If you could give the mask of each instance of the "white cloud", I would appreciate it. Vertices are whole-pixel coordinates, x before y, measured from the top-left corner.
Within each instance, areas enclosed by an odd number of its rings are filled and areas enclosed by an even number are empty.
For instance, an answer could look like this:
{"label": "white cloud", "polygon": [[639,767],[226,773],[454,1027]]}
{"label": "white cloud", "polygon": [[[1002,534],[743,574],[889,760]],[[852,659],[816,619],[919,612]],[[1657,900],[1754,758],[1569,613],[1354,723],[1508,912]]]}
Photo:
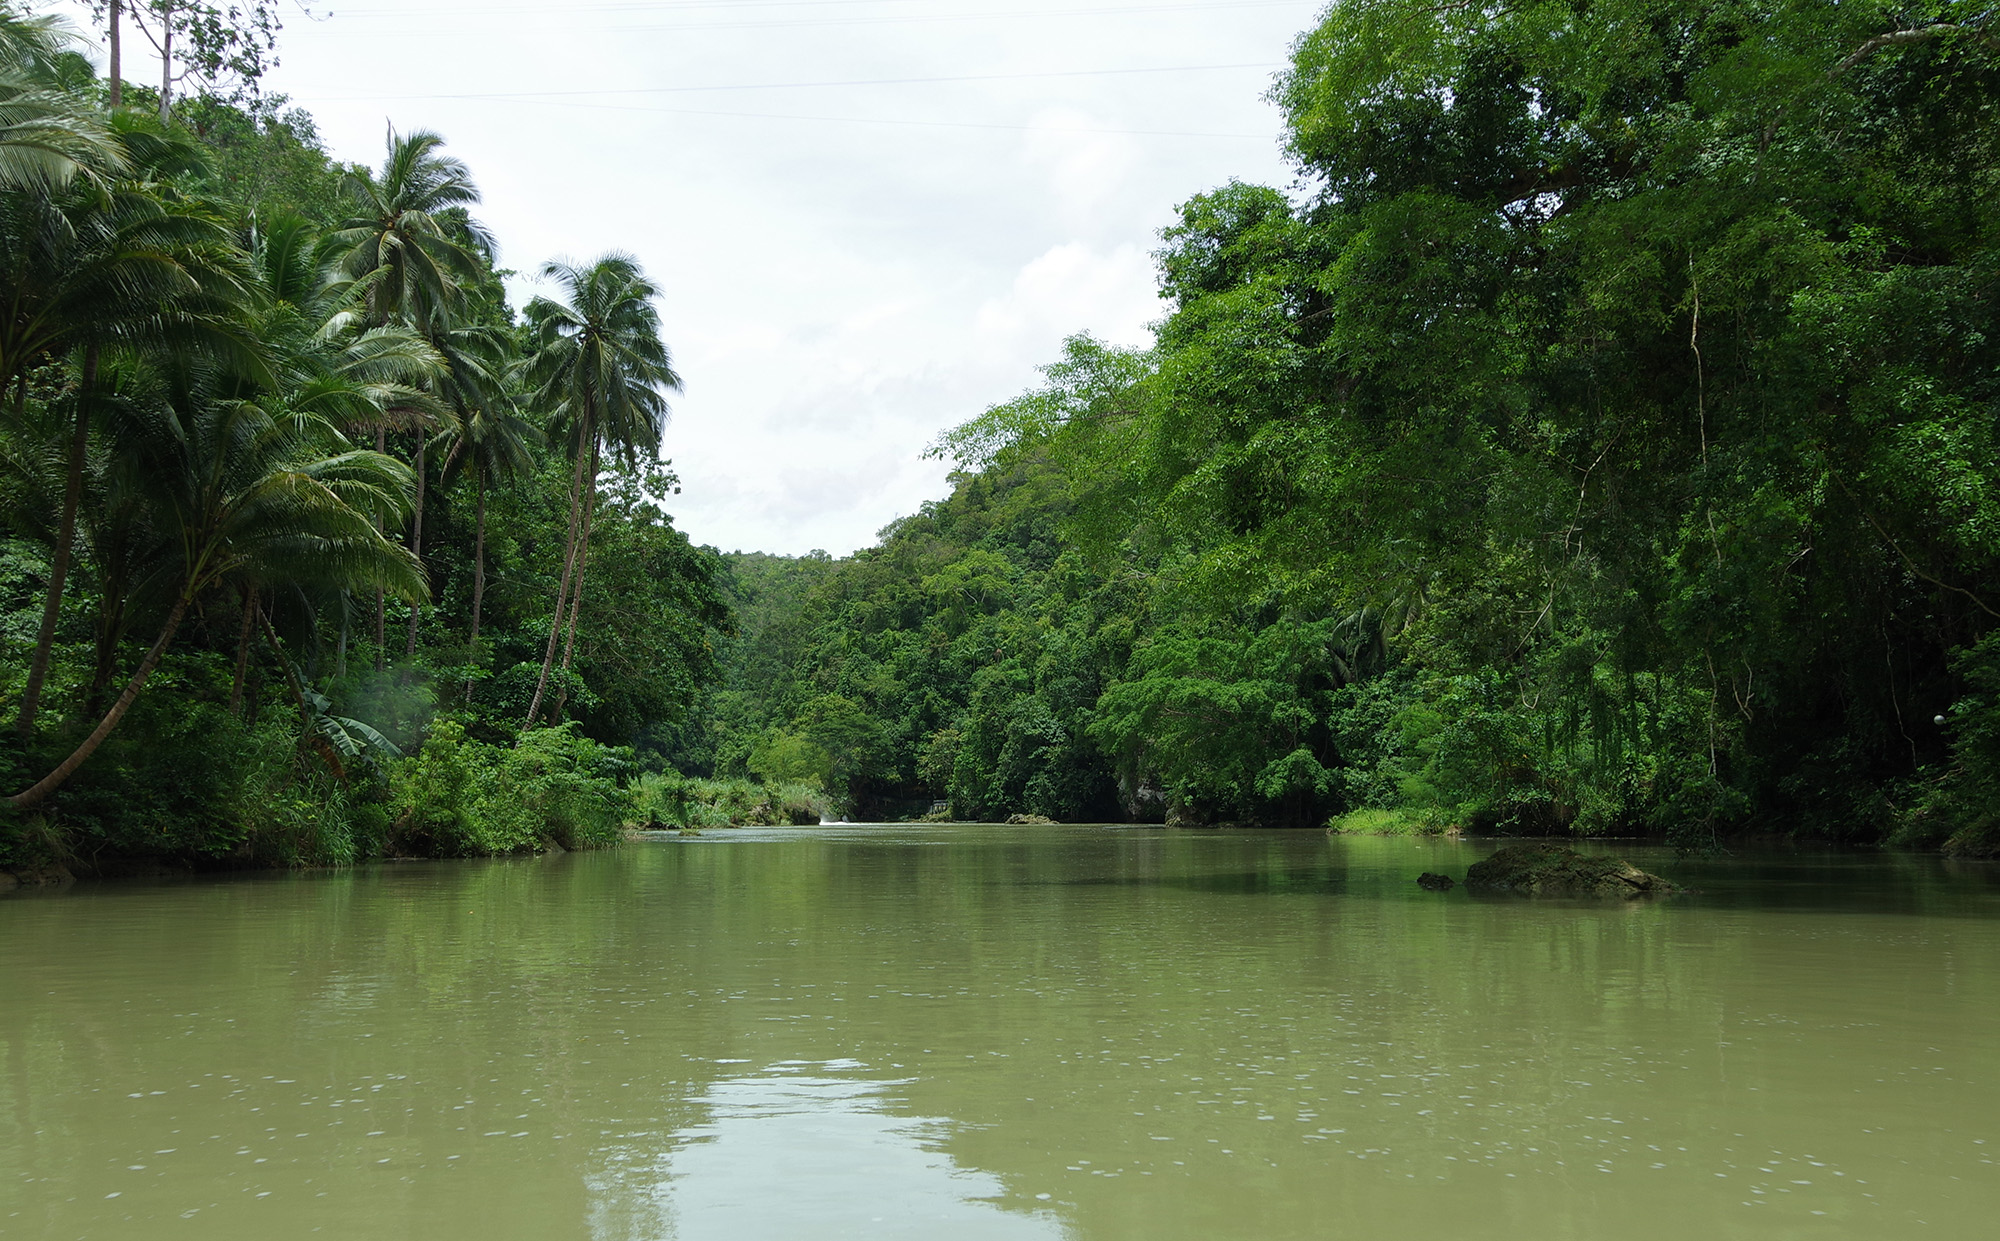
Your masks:
{"label": "white cloud", "polygon": [[[1237,68],[1111,74],[1075,71],[1280,63],[1323,0],[1161,6],[1129,0],[1054,13],[1045,0],[988,0],[923,8],[887,1],[650,8],[593,0],[546,6],[466,0],[358,0],[324,21],[292,21],[282,36],[283,65],[270,84],[313,111],[338,158],[379,163],[384,121],[439,130],[478,176],[506,264],[526,272],[555,254],[586,260],[612,247],[633,251],[663,286],[662,321],[686,383],[666,445],[686,483],[671,507],[695,539],[729,548],[852,551],[893,518],[944,492],[944,468],[919,456],[937,432],[1021,391],[1072,331],[1138,344],[1159,311],[1148,254],[1177,202],[1235,177],[1284,183],[1274,111],[1261,100],[1270,70]],[[611,91],[649,92],[489,97],[498,93]],[[772,87],[782,83],[877,82],[881,85]],[[135,57],[127,76],[142,80],[154,72]]]}
{"label": "white cloud", "polygon": [[1085,328],[1120,343],[1141,344],[1150,339],[1145,325],[1159,314],[1151,257],[1137,245],[1129,242],[1103,254],[1080,242],[1069,242],[1050,248],[1020,270],[1006,294],[981,304],[974,318],[975,338],[983,348],[999,348],[1017,357],[1024,348],[1043,361],[1054,356],[1053,341]]}

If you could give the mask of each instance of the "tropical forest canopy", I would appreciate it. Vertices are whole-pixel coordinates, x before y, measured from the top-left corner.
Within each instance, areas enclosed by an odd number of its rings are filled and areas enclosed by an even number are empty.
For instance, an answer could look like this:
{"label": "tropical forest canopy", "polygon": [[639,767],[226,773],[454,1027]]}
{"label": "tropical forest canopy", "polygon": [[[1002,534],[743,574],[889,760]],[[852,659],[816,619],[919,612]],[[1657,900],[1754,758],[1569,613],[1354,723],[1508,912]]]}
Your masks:
{"label": "tropical forest canopy", "polygon": [[302,114],[254,93],[270,31],[180,95],[96,78],[62,27],[11,8],[0,25],[0,248],[11,300],[0,325],[0,681],[13,725],[0,744],[0,866],[137,855],[327,863],[386,853],[494,852],[614,839],[621,825],[841,814],[1285,823],[1366,829],[1663,834],[1691,846],[1750,831],[1990,850],[2000,844],[2000,498],[1993,487],[2000,378],[1995,152],[2000,33],[1975,4],[1341,0],[1299,42],[1273,90],[1299,180],[1286,188],[1233,183],[1183,203],[1157,254],[1163,318],[1145,351],[1074,337],[1036,388],[939,438],[955,486],[852,558],[723,555],[689,545],[660,507],[675,485],[658,452],[677,380],[639,264],[623,255],[541,268],[549,295],[512,309],[473,177],[434,133],[392,133],[380,166],[338,166]]}
{"label": "tropical forest canopy", "polygon": [[709,725],[717,762],[772,772],[813,768],[876,813],[945,797],[954,813],[1243,821],[1667,834],[1691,843],[1751,829],[1861,840],[1988,841],[2000,770],[2000,494],[1995,494],[2000,36],[1983,4],[1342,1],[1301,38],[1273,91],[1300,180],[1288,189],[1234,183],[1183,204],[1156,257],[1164,306],[1155,348],[1134,353],[1077,337],[1039,388],[964,425],[935,446],[961,466],[953,496],[888,529],[880,546],[843,563],[740,564],[741,590],[789,601],[747,633]]}

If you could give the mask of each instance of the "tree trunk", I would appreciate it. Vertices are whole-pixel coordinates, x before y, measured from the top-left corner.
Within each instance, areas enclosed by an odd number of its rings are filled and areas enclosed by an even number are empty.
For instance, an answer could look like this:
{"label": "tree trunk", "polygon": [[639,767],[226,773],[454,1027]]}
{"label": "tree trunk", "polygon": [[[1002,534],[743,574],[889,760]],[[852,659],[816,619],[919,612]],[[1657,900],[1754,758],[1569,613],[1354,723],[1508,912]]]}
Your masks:
{"label": "tree trunk", "polygon": [[58,766],[34,785],[7,799],[17,809],[31,808],[64,783],[94,752],[122,719],[138,696],[150,674],[154,671],[181,624],[188,606],[188,599],[184,591],[174,602],[162,631],[119,697],[91,734]]}
{"label": "tree trunk", "polygon": [[280,639],[268,617],[259,608],[255,619],[260,623],[267,642],[277,657],[285,675],[286,682],[301,717],[302,727],[309,730],[311,726],[311,715],[296,670],[284,653]]}
{"label": "tree trunk", "polygon": [[570,511],[563,569],[559,586],[556,609],[541,671],[525,724],[532,728],[543,698],[563,626],[565,607],[570,591],[570,581],[574,569],[582,487],[582,475],[588,459],[580,451],[572,483],[570,498]]}
{"label": "tree trunk", "polygon": [[59,520],[44,609],[16,727],[23,740],[32,736],[41,694],[52,653],[52,648],[72,551],[88,441],[90,399],[99,360],[98,346],[92,345],[86,348],[67,468],[63,505]]}
{"label": "tree trunk", "polygon": [[108,604],[101,618],[96,643],[96,658],[94,674],[85,702],[87,712],[94,715],[102,710],[104,697],[115,675],[119,644],[124,632],[124,606],[121,583],[119,602]]}
{"label": "tree trunk", "polygon": [[108,47],[109,106],[114,110],[122,105],[121,9],[123,0],[108,0]]}
{"label": "tree trunk", "polygon": [[590,537],[593,525],[596,487],[599,464],[597,445],[593,444],[590,475],[583,507],[583,523],[577,558],[577,566],[563,655],[560,667],[565,676],[551,712],[552,720],[560,717],[566,704],[568,687],[567,675],[570,669],[587,565]]}
{"label": "tree trunk", "polygon": [[[416,486],[410,547],[421,568],[424,500],[426,487],[425,471],[426,467],[427,432],[420,427],[415,462]],[[414,601],[410,606],[410,614],[406,647],[406,660],[413,659],[416,650],[420,609]]]}
{"label": "tree trunk", "polygon": [[467,658],[468,670],[465,686],[465,702],[470,705],[473,689],[473,678],[470,670],[476,659],[484,586],[484,570],[483,553],[486,506],[484,475],[475,473],[476,500],[475,576],[471,616],[471,627]]}
{"label": "tree trunk", "polygon": [[[384,591],[378,587],[375,592],[375,666],[378,673],[384,671],[386,664],[386,605]],[[378,427],[376,438],[376,451],[380,454],[386,455],[386,429]]]}
{"label": "tree trunk", "polygon": [[164,125],[171,123],[172,62],[173,20],[171,4],[163,6],[159,16],[162,32],[160,47],[162,66],[162,75],[159,106],[159,120]]}
{"label": "tree trunk", "polygon": [[351,613],[351,603],[343,591],[340,596],[341,616],[336,661],[335,680],[344,679],[349,640]]}
{"label": "tree trunk", "polygon": [[244,589],[239,641],[229,708],[231,714],[240,716],[249,659],[252,633],[258,616],[257,593],[254,587]]}

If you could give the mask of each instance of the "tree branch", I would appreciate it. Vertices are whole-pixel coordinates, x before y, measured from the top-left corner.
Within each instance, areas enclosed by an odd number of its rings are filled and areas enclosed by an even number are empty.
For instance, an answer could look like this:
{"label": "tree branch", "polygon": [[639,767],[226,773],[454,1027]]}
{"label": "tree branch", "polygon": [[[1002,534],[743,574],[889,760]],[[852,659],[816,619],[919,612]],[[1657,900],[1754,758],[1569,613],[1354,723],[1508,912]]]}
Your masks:
{"label": "tree branch", "polygon": [[1915,562],[1886,531],[1874,517],[1864,509],[1861,514],[1902,560],[1913,575],[1938,587],[1964,596],[1988,615],[2000,620],[2000,611],[1996,611],[1971,591],[1942,581],[1922,571]]}
{"label": "tree branch", "polygon": [[1836,77],[1886,48],[1928,42],[1954,34],[1963,33],[1990,47],[2000,48],[2000,40],[1974,27],[1956,23],[1936,23],[1926,26],[1908,28],[1875,36],[1865,41],[1827,73],[1828,78]]}

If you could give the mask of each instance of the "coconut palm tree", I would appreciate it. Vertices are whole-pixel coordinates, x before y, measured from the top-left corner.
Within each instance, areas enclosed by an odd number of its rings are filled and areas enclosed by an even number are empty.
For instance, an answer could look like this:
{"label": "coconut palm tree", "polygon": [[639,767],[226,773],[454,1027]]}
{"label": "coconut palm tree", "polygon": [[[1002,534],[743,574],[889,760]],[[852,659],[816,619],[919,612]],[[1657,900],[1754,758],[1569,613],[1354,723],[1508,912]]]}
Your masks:
{"label": "coconut palm tree", "polygon": [[24,189],[60,190],[76,179],[114,175],[126,169],[126,159],[119,143],[78,87],[90,79],[89,64],[73,49],[77,38],[71,27],[59,18],[21,15],[0,7],[0,190]]}
{"label": "coconut palm tree", "polygon": [[[253,222],[248,245],[259,280],[256,325],[278,371],[278,389],[263,400],[274,415],[303,427],[320,422],[350,437],[391,428],[454,424],[452,409],[431,392],[452,374],[446,359],[417,332],[401,323],[369,328],[320,277],[319,239],[311,224],[295,214],[275,213]],[[246,665],[262,582],[242,581],[243,620],[238,649],[239,670]],[[420,552],[420,531],[413,530],[412,550]],[[416,519],[420,521],[422,489],[419,485]]]}
{"label": "coconut palm tree", "polygon": [[342,191],[350,202],[351,214],[334,236],[336,270],[345,290],[360,299],[371,327],[399,320],[427,334],[463,299],[463,286],[481,276],[482,262],[496,251],[491,234],[465,211],[481,199],[467,167],[455,158],[439,154],[445,140],[434,132],[419,130],[403,136],[389,130],[385,161],[377,175],[360,169],[343,178]]}
{"label": "coconut palm tree", "polygon": [[20,418],[31,369],[74,357],[78,366],[64,496],[54,538],[43,617],[16,725],[23,737],[33,732],[71,559],[91,426],[93,396],[102,355],[108,350],[173,351],[229,356],[254,371],[261,368],[259,351],[241,319],[250,284],[242,256],[225,230],[152,177],[178,171],[193,155],[186,145],[138,133],[129,145],[136,177],[109,184],[78,184],[65,191],[30,187],[0,192],[0,285],[11,294],[0,306],[0,392],[13,388],[15,419]]}
{"label": "coconut palm tree", "polygon": [[540,708],[567,616],[568,630],[562,665],[567,672],[573,648],[601,451],[607,448],[630,459],[656,456],[670,411],[665,394],[681,390],[652,300],[659,292],[632,256],[614,252],[585,267],[559,260],[544,264],[539,275],[561,287],[565,301],[538,297],[526,308],[534,345],[523,372],[536,405],[549,415],[551,427],[575,460],[569,499],[570,511],[558,596],[543,665],[526,721],[532,726]]}
{"label": "coconut palm tree", "polygon": [[[534,450],[544,442],[541,432],[519,414],[505,382],[506,337],[497,331],[458,341],[448,355],[457,358],[452,385],[460,406],[458,423],[447,442],[442,482],[447,489],[469,473],[475,489],[475,531],[474,582],[468,644],[468,666],[476,656],[485,587],[484,554],[488,488],[532,473],[536,464]],[[469,703],[473,687],[469,667],[464,692]]]}
{"label": "coconut palm tree", "polygon": [[[350,201],[351,215],[333,236],[335,291],[358,302],[367,325],[378,328],[401,322],[435,343],[452,325],[454,314],[463,304],[465,286],[478,279],[496,251],[492,236],[466,209],[480,201],[479,191],[463,161],[441,154],[444,138],[424,129],[400,136],[392,129],[387,134],[387,152],[379,174],[359,170],[343,178],[342,191]],[[375,619],[378,669],[385,659],[385,615],[382,600],[377,600]],[[424,480],[421,464],[431,423],[420,420],[413,424],[419,435],[419,510]],[[386,426],[377,429],[376,451],[386,451]],[[410,642],[414,646],[415,621],[412,617]],[[413,536],[420,538],[421,524],[413,526]]]}
{"label": "coconut palm tree", "polygon": [[167,610],[158,636],[119,696],[87,737],[45,777],[8,799],[16,808],[35,805],[66,781],[120,723],[171,644],[190,606],[207,592],[239,578],[346,589],[381,588],[417,604],[429,594],[416,558],[382,533],[382,523],[395,524],[408,510],[413,481],[408,468],[383,454],[349,449],[337,428],[321,420],[275,415],[265,404],[232,395],[238,384],[211,365],[192,363],[169,368],[162,381],[163,400],[134,403],[114,434],[122,441],[118,460],[131,463],[126,484],[142,496],[172,552],[161,567]]}

